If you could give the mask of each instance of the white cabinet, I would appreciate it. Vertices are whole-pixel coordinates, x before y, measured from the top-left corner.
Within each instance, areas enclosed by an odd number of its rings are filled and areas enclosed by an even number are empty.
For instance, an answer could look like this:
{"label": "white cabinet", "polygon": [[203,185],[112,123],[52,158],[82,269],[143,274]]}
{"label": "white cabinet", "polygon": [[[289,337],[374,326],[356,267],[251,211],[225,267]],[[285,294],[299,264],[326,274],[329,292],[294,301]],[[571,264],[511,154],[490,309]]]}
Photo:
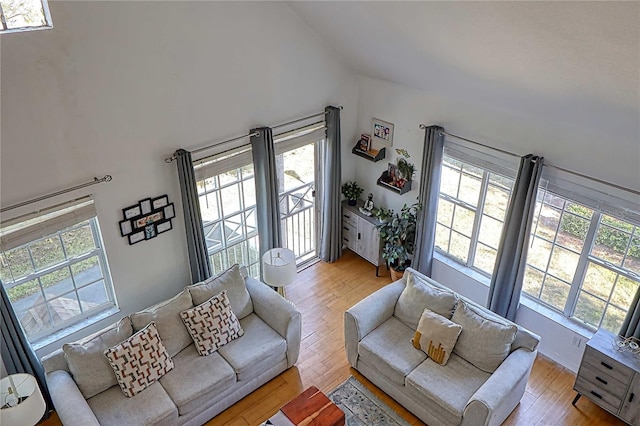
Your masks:
{"label": "white cabinet", "polygon": [[378,221],[374,218],[363,214],[359,210],[363,203],[359,201],[356,206],[349,206],[345,200],[342,205],[342,236],[343,246],[353,251],[371,263],[376,267],[376,274],[378,277],[379,266],[387,264],[381,256],[382,252],[378,228],[377,227]]}

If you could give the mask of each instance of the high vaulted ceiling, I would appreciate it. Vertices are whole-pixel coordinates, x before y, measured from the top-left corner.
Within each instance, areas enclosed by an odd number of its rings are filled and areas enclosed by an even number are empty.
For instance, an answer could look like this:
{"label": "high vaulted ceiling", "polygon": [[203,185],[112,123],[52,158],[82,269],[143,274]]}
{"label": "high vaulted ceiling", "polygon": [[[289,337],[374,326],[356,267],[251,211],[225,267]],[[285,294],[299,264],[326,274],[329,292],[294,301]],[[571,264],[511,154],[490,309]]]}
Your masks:
{"label": "high vaulted ceiling", "polygon": [[588,110],[588,116],[600,114],[615,115],[629,127],[640,115],[640,2],[399,2],[344,2],[304,1],[289,3],[290,7],[333,49],[359,74],[391,81],[409,86],[477,102],[485,99],[495,107],[509,109],[515,105],[523,112],[543,113],[547,104],[554,101],[555,106]]}

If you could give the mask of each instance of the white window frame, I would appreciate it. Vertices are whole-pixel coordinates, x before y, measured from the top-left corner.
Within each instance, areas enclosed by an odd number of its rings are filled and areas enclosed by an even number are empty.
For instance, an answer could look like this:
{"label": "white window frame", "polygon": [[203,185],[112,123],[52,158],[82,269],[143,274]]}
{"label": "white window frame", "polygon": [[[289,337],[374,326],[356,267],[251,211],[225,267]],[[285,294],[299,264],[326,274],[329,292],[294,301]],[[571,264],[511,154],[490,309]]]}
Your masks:
{"label": "white window frame", "polygon": [[44,24],[39,26],[28,26],[12,28],[8,28],[4,11],[1,2],[0,5],[0,34],[4,34],[28,31],[32,31],[52,29],[53,25],[48,4],[48,0],[39,0],[42,6],[42,11],[44,22]]}
{"label": "white window frame", "polygon": [[[7,290],[37,279],[40,294],[43,298],[43,303],[30,307],[44,306],[51,318],[50,302],[72,294],[78,302],[80,313],[41,332],[27,337],[36,348],[44,341],[54,340],[67,329],[73,329],[77,325],[88,321],[93,323],[99,320],[102,314],[117,307],[117,302],[97,217],[90,197],[86,197],[56,206],[38,213],[28,214],[3,223],[1,232],[3,240],[0,255],[3,262],[5,253],[17,249],[26,249],[32,263],[33,272],[3,284]],[[37,270],[30,246],[39,241],[58,237],[65,258],[56,264]],[[75,256],[68,256],[62,234],[88,225],[90,229],[95,247],[88,252]],[[53,296],[47,295],[40,278],[60,270],[69,269],[72,289],[64,293]],[[102,274],[99,279],[77,285],[72,269],[73,266],[91,257],[96,257]],[[102,280],[107,300],[101,304],[85,310],[82,304],[79,292],[83,289]],[[23,226],[30,223],[33,225]]]}

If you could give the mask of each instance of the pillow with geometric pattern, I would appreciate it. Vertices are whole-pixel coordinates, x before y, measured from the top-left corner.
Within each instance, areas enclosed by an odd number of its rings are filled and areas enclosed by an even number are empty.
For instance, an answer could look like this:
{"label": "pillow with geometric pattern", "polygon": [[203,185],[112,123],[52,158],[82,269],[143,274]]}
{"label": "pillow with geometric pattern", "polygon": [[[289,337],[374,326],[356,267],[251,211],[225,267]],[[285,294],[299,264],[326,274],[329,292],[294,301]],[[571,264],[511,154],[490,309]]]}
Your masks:
{"label": "pillow with geometric pattern", "polygon": [[174,368],[174,364],[159,336],[155,322],[151,322],[147,326],[117,345],[107,349],[104,353],[114,371],[119,384],[125,396],[132,397],[148,387]]}
{"label": "pillow with geometric pattern", "polygon": [[204,356],[208,355],[216,351],[221,347],[235,339],[241,337],[244,333],[239,321],[231,308],[230,303],[225,290],[199,305],[193,308],[181,312],[180,315],[192,338],[199,355]]}

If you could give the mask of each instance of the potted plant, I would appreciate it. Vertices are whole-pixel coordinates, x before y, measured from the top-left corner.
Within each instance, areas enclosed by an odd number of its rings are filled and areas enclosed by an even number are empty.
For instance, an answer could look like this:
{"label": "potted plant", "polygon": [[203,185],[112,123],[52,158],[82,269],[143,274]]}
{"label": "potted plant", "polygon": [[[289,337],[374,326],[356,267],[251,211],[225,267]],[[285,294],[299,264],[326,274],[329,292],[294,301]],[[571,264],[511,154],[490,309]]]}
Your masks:
{"label": "potted plant", "polygon": [[397,186],[401,188],[404,187],[405,183],[412,180],[415,169],[414,164],[408,162],[407,159],[411,157],[407,150],[403,149],[396,149],[396,152],[399,156],[397,160],[398,177]]}
{"label": "potted plant", "polygon": [[346,181],[341,188],[342,193],[348,201],[348,205],[355,206],[358,198],[360,197],[364,190],[364,189],[359,186],[355,181]]}
{"label": "potted plant", "polygon": [[378,208],[373,210],[373,216],[377,218],[381,224],[384,223],[388,222],[393,215],[394,211],[391,209],[382,208]]}
{"label": "potted plant", "polygon": [[414,251],[416,234],[417,218],[417,213],[423,207],[418,202],[410,206],[404,205],[399,213],[395,213],[389,221],[378,225],[380,235],[383,245],[382,259],[387,260],[391,273],[391,277],[393,281],[401,278],[406,267],[410,266],[410,261]]}

